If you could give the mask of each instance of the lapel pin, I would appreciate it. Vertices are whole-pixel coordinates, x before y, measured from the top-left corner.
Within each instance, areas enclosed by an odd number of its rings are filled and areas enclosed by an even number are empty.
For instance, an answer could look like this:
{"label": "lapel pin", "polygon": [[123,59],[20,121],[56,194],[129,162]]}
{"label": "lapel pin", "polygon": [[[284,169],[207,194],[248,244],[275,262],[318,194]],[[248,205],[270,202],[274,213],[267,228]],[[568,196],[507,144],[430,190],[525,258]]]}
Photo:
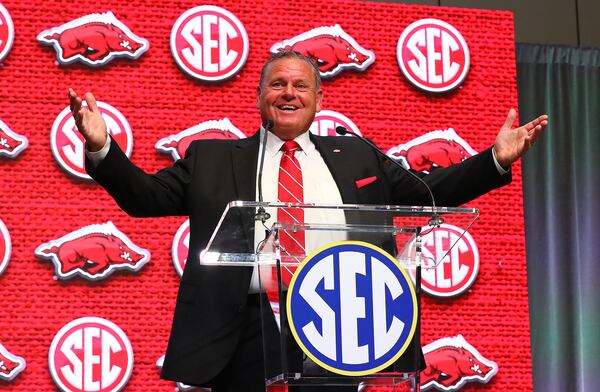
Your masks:
{"label": "lapel pin", "polygon": [[335,153],[339,153],[342,151],[339,149],[334,149],[333,152]]}

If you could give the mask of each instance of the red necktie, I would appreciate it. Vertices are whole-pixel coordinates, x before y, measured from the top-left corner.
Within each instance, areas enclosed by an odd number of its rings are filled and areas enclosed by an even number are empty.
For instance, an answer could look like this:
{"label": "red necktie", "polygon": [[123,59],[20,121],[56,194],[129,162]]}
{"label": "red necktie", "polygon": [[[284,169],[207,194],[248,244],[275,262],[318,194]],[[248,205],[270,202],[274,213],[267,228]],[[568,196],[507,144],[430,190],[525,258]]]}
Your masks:
{"label": "red necktie", "polygon": [[[278,186],[278,202],[303,203],[304,199],[302,172],[298,161],[294,155],[296,151],[300,149],[298,143],[294,141],[286,141],[282,147],[283,154],[280,163]],[[282,262],[290,262],[297,263],[303,260],[305,253],[305,234],[303,230],[291,231],[293,230],[279,230],[279,236]],[[277,214],[277,218],[280,223],[304,224],[304,211],[299,208],[279,208]],[[284,283],[288,285],[295,268],[291,266],[282,266],[282,278]]]}

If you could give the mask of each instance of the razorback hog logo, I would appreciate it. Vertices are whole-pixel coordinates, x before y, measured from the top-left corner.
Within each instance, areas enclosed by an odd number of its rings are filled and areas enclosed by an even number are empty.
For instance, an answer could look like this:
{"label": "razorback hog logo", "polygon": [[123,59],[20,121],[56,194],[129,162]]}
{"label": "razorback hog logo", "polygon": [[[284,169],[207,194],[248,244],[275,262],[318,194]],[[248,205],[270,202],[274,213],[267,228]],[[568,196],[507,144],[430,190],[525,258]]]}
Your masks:
{"label": "razorback hog logo", "polygon": [[192,142],[196,140],[207,139],[241,139],[246,138],[245,134],[232,124],[228,117],[220,120],[211,120],[203,122],[174,135],[171,135],[161,139],[155,144],[155,148],[162,153],[170,154],[175,161],[185,156],[185,153]]}
{"label": "razorback hog logo", "polygon": [[416,138],[405,144],[400,144],[387,151],[388,156],[400,161],[401,164],[407,168],[423,172],[430,172],[433,168],[440,167],[447,167],[460,162],[478,153],[451,128],[444,130],[439,130],[433,131]]}
{"label": "razorback hog logo", "polygon": [[51,28],[38,34],[37,39],[40,43],[52,45],[57,53],[57,59],[59,63],[64,65],[79,61],[90,66],[102,66],[117,57],[125,57],[135,59],[139,58],[149,47],[148,41],[132,33],[130,29],[120,21],[110,11],[102,14],[90,14],[74,20],[57,27]]}
{"label": "razorback hog logo", "polygon": [[274,54],[280,51],[291,50],[298,52],[312,59],[319,67],[320,73],[323,78],[333,77],[344,70],[350,68],[363,71],[376,60],[373,52],[363,48],[348,34],[338,25],[326,27],[319,27],[306,32],[290,39],[274,44],[269,51]]}
{"label": "razorback hog logo", "polygon": [[103,279],[116,270],[123,269],[138,271],[150,258],[150,253],[146,250],[134,245],[128,237],[116,228],[111,221],[103,224],[90,225],[79,229],[60,238],[38,246],[35,251],[35,255],[40,258],[52,260],[55,266],[56,276],[60,279],[68,279],[78,275],[88,280],[94,281]]}
{"label": "razorback hog logo", "polygon": [[468,343],[462,335],[457,335],[459,336],[443,338],[429,344],[423,348],[425,359],[427,366],[425,370],[421,372],[421,391],[434,387],[439,390],[446,391],[453,391],[458,389],[468,382],[473,382],[488,383],[493,376],[497,373],[498,367],[496,363],[487,359],[480,354],[472,345]]}
{"label": "razorback hog logo", "polygon": [[11,353],[0,343],[0,380],[9,381],[13,380],[18,374],[24,370],[26,363],[24,359]]}
{"label": "razorback hog logo", "polygon": [[24,136],[18,134],[12,131],[4,122],[0,121],[0,156],[8,156],[6,157],[14,158],[28,146],[28,139]]}

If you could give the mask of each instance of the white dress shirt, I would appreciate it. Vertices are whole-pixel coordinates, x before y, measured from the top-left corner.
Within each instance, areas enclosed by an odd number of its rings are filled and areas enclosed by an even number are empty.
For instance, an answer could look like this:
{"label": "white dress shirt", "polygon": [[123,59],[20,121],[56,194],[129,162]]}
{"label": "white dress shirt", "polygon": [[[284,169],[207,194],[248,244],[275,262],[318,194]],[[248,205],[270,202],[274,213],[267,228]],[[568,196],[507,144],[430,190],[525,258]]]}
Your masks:
{"label": "white dress shirt", "polygon": [[[294,153],[302,170],[304,194],[304,203],[323,204],[331,204],[338,205],[343,203],[341,196],[333,177],[321,155],[309,137],[309,132],[305,132],[294,139],[301,148]],[[263,198],[264,202],[276,202],[278,197],[278,181],[280,161],[283,154],[281,150],[284,141],[270,132],[267,139],[262,178]],[[313,231],[305,231],[305,248],[307,254],[330,242],[339,241],[346,239],[345,233],[339,232],[329,232],[317,230]],[[345,223],[344,212],[340,210],[306,209],[304,219],[305,223],[336,223],[341,224]],[[255,246],[265,238],[265,229],[260,221],[255,225]],[[252,278],[250,292],[258,292],[259,288],[258,275],[255,267]],[[267,228],[271,228],[277,217],[277,209],[266,209],[272,217],[264,223]],[[261,143],[259,149],[257,172],[258,174],[263,146],[262,141],[265,130],[261,129]],[[256,195],[258,201],[258,176],[257,174]]]}

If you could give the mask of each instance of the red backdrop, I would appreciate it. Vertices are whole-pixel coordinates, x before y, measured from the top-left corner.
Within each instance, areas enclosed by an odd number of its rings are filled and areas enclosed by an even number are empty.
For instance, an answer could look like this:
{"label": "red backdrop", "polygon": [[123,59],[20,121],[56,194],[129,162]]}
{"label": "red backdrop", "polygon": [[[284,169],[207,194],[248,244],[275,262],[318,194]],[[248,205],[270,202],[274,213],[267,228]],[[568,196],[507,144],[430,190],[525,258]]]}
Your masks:
{"label": "red backdrop", "polygon": [[[0,118],[14,131],[27,137],[30,146],[15,159],[0,159],[0,219],[7,225],[13,244],[10,262],[0,277],[0,344],[27,361],[26,369],[11,382],[0,381],[0,386],[9,391],[55,391],[48,369],[48,350],[53,337],[64,324],[83,316],[105,317],[124,330],[132,344],[136,361],[126,391],[172,390],[174,384],[160,379],[155,362],[165,351],[179,278],[171,262],[171,242],[183,218],[139,219],[126,216],[99,186],[72,178],[59,168],[50,151],[49,136],[53,120],[67,106],[67,88],[74,87],[80,94],[91,89],[98,99],[118,108],[130,122],[135,140],[131,160],[147,171],[155,171],[173,162],[169,156],[157,153],[153,145],[161,138],[181,131],[203,121],[227,117],[249,136],[261,121],[254,103],[260,68],[273,44],[316,27],[338,24],[362,46],[374,52],[377,60],[363,73],[345,72],[324,83],[324,108],[340,112],[352,119],[363,133],[385,150],[432,130],[452,128],[478,152],[490,146],[510,107],[517,105],[512,14],[506,12],[349,1],[318,2],[216,1],[243,21],[250,40],[249,59],[239,74],[225,83],[209,85],[187,78],[174,63],[169,46],[170,30],[178,16],[199,3],[188,0],[169,2],[156,0],[112,1],[32,1],[2,0],[13,19],[16,35],[12,50],[0,65]],[[532,390],[520,165],[513,165],[513,183],[469,203],[483,212],[471,232],[480,250],[481,266],[478,278],[470,290],[457,298],[442,300],[425,297],[423,304],[423,344],[460,333],[487,358],[497,362],[500,371],[487,386],[468,384],[464,390]],[[396,63],[396,43],[405,26],[427,16],[441,19],[455,26],[464,36],[471,52],[471,67],[465,82],[452,93],[429,96],[409,85]],[[151,260],[138,272],[117,272],[100,282],[90,282],[77,277],[66,281],[55,280],[53,263],[35,258],[34,249],[41,244],[60,237],[83,226],[110,220],[135,243],[151,252]],[[35,41],[38,33],[90,13],[111,11],[136,34],[149,40],[151,48],[136,61],[118,60],[95,70],[78,63],[67,66],[57,66],[54,50]]]}

